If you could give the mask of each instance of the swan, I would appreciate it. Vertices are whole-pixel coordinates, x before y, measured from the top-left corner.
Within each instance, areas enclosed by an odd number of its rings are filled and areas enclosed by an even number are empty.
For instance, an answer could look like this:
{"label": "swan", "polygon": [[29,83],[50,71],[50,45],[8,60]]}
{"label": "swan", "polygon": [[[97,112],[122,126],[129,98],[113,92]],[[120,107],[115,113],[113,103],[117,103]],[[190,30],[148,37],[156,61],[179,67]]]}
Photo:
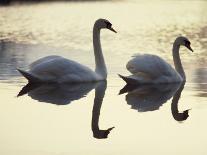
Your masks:
{"label": "swan", "polygon": [[175,69],[168,63],[160,57],[155,55],[147,54],[141,54],[136,56],[127,63],[126,67],[128,71],[132,73],[133,74],[129,76],[125,76],[119,75],[127,84],[151,83],[171,83],[182,82],[186,81],[186,78],[185,73],[182,66],[179,53],[179,49],[181,45],[185,46],[187,48],[193,52],[193,51],[190,45],[190,41],[186,37],[180,36],[179,38],[178,36],[174,42],[172,52]]}
{"label": "swan", "polygon": [[117,33],[112,27],[112,25],[108,20],[104,19],[98,19],[97,21],[96,19],[93,29],[93,42],[95,61],[95,71],[92,71],[90,68],[72,60],[67,59],[60,56],[48,56],[40,59],[32,63],[29,67],[29,71],[25,71],[18,68],[17,69],[29,82],[30,83],[37,83],[41,82],[52,83],[73,83],[86,82],[101,81],[106,79],[107,75],[107,71],[104,59],[102,52],[100,40],[100,30],[105,28]]}

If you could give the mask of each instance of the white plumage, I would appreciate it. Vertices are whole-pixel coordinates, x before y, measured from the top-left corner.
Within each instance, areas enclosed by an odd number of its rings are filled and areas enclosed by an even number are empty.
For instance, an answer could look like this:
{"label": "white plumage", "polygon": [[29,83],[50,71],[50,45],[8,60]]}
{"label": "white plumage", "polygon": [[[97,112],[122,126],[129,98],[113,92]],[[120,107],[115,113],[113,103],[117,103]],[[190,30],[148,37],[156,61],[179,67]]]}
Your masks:
{"label": "white plumage", "polygon": [[139,79],[139,82],[146,83],[152,83],[150,82],[157,83],[162,83],[162,82],[166,83],[166,81],[169,82],[178,81],[182,80],[181,76],[171,67],[171,65],[161,58],[155,55],[145,54],[137,56],[129,61],[126,66],[127,70],[133,74],[133,77],[136,77],[136,79]]}
{"label": "white plumage", "polygon": [[60,56],[49,56],[38,60],[34,62],[30,65],[30,72],[36,77],[42,81],[53,82],[54,82],[58,81],[59,83],[70,82],[86,82],[103,80],[102,77],[97,74],[89,68],[77,62],[64,58]]}
{"label": "white plumage", "polygon": [[154,55],[146,54],[141,54],[136,56],[127,63],[126,67],[128,71],[132,73],[132,75],[126,77],[121,75],[119,76],[124,80],[129,84],[144,83],[155,83],[153,84],[160,83],[172,83],[185,81],[185,74],[180,60],[179,51],[180,45],[184,45],[185,46],[192,51],[189,40],[187,38],[183,37],[178,37],[175,41],[173,45],[173,58],[175,66],[175,69],[168,63],[164,60],[158,56]]}
{"label": "white plumage", "polygon": [[104,59],[102,52],[100,41],[100,31],[102,28],[106,28],[114,32],[116,32],[112,27],[112,25],[108,20],[104,19],[98,19],[95,23],[93,29],[93,38],[94,52],[96,67],[95,71],[92,71],[90,68],[72,60],[67,59],[60,56],[48,56],[40,59],[34,62],[30,65],[29,71],[24,71],[20,69],[17,70],[22,74],[22,75],[28,79],[28,81],[33,83],[40,82],[47,82],[63,83],[67,82],[70,83],[89,82],[105,80],[107,76],[107,72]]}

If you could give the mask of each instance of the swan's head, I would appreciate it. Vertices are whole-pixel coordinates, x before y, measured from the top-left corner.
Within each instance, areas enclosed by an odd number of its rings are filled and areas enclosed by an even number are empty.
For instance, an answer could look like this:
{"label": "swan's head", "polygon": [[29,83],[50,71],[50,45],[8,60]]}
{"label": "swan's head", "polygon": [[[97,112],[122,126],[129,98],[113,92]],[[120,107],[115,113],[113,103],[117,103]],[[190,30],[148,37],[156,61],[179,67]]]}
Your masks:
{"label": "swan's head", "polygon": [[116,33],[118,33],[113,29],[112,25],[108,20],[104,19],[99,19],[95,22],[95,26],[96,24],[98,28],[99,26],[100,30],[101,28],[105,28],[110,30]]}
{"label": "swan's head", "polygon": [[191,45],[191,44],[188,38],[181,36],[179,37],[174,41],[180,45],[182,45],[189,49],[189,50],[193,52],[193,50],[190,45]]}

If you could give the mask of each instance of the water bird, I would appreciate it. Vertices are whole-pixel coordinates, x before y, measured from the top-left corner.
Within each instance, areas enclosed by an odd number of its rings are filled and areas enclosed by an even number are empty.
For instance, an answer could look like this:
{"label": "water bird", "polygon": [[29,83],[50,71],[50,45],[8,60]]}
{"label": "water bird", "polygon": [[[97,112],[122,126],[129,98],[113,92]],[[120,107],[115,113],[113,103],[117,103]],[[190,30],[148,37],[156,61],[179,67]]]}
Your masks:
{"label": "water bird", "polygon": [[154,83],[154,84],[161,83],[168,83],[185,82],[186,78],[184,70],[181,62],[179,52],[180,46],[184,46],[193,52],[192,47],[191,49],[191,44],[188,38],[182,36],[178,36],[180,37],[177,37],[173,44],[173,47],[172,52],[175,69],[167,62],[160,57],[155,55],[147,54],[141,54],[137,55],[128,62],[126,66],[127,70],[133,74],[129,76],[125,76],[119,75],[127,84]]}
{"label": "water bird", "polygon": [[108,29],[116,33],[116,32],[112,27],[112,25],[108,20],[104,19],[98,19],[97,21],[96,19],[93,29],[93,42],[95,61],[96,66],[95,71],[91,70],[90,68],[72,60],[67,59],[60,56],[53,55],[42,58],[32,63],[29,67],[29,71],[25,71],[21,69],[17,69],[29,82],[30,83],[38,83],[42,82],[51,83],[71,83],[88,82],[101,81],[106,79],[107,77],[107,71],[102,51],[100,40],[100,30],[103,29]]}

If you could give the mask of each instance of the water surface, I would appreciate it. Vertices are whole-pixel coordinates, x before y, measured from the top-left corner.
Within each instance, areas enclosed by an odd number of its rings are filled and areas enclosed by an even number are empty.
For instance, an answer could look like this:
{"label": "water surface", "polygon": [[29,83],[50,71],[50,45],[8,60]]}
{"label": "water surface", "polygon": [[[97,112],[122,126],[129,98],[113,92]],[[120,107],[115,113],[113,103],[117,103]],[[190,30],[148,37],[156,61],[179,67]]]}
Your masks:
{"label": "water surface", "polygon": [[[0,120],[1,124],[0,135],[0,153],[6,155],[56,155],[75,154],[79,155],[92,154],[110,155],[115,154],[170,154],[206,154],[207,132],[206,120],[207,122],[207,70],[206,66],[207,58],[207,18],[203,15],[207,14],[207,1],[168,1],[156,0],[151,2],[140,1],[77,2],[44,3],[25,5],[14,5],[0,8],[0,96],[1,100]],[[16,67],[26,69],[29,64],[39,58],[49,55],[60,55],[80,62],[92,68],[94,67],[94,61],[92,45],[92,31],[93,23],[98,18],[108,18],[119,33],[115,34],[106,30],[102,30],[101,40],[108,71],[108,78],[107,83],[95,83],[84,85],[45,85],[24,87],[28,82],[16,71]],[[132,55],[139,53],[152,53],[160,56],[172,64],[171,50],[174,39],[180,35],[186,35],[190,40],[195,53],[191,53],[186,49],[181,47],[181,56],[187,77],[187,81],[184,86],[169,85],[132,88],[123,94],[118,95],[125,84],[116,74],[128,75],[125,65]]]}

